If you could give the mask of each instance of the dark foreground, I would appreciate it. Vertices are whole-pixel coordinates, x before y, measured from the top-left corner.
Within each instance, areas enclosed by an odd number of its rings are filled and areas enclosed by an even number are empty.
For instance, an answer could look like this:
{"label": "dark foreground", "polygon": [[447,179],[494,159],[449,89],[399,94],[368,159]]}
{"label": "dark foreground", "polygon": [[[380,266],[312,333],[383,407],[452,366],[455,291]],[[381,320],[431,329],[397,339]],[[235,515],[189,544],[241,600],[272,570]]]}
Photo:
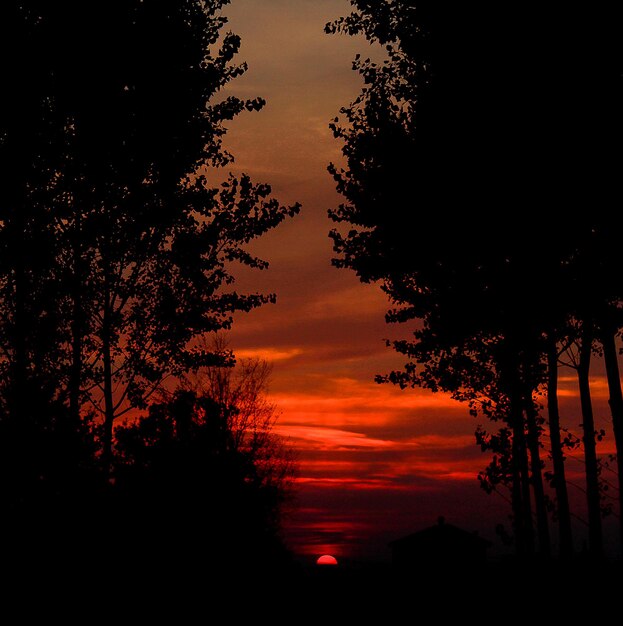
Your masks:
{"label": "dark foreground", "polygon": [[304,567],[294,563],[276,568],[268,562],[238,568],[234,563],[202,561],[151,562],[148,568],[137,564],[115,568],[106,563],[106,555],[99,555],[79,571],[71,570],[71,563],[38,563],[34,560],[3,565],[2,607],[5,614],[18,615],[20,623],[32,618],[59,616],[68,621],[141,623],[156,620],[160,623],[187,624],[221,624],[264,621],[274,624],[338,623],[342,624],[363,623],[400,624],[445,622],[450,619],[516,622],[606,617],[616,610],[623,583],[621,562],[592,562],[580,559],[567,563],[535,561],[522,563],[514,561],[477,568],[442,566],[401,573],[384,564],[348,568],[334,567]]}

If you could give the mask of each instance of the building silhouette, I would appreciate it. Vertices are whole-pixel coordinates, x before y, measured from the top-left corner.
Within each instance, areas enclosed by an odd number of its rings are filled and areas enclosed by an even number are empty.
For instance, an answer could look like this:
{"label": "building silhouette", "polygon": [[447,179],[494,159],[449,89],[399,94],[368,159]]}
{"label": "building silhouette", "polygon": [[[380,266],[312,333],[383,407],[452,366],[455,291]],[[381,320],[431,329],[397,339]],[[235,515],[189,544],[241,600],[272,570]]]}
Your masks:
{"label": "building silhouette", "polygon": [[392,562],[395,568],[406,572],[425,568],[451,566],[465,566],[484,565],[487,559],[487,549],[492,545],[489,541],[479,537],[477,533],[471,533],[445,522],[444,518],[440,517],[436,525],[414,533],[394,541],[389,544],[392,551]]}

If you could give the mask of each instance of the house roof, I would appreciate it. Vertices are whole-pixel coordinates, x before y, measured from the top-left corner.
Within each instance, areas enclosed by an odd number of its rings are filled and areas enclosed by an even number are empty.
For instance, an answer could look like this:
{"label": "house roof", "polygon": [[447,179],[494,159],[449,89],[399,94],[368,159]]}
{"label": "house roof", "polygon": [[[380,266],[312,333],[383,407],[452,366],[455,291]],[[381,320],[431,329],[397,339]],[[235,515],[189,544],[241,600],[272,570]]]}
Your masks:
{"label": "house roof", "polygon": [[407,547],[422,544],[436,543],[440,542],[447,543],[459,543],[477,545],[484,547],[489,547],[493,544],[489,541],[478,536],[478,533],[471,533],[446,522],[443,518],[439,518],[438,524],[393,541],[388,544],[392,547]]}

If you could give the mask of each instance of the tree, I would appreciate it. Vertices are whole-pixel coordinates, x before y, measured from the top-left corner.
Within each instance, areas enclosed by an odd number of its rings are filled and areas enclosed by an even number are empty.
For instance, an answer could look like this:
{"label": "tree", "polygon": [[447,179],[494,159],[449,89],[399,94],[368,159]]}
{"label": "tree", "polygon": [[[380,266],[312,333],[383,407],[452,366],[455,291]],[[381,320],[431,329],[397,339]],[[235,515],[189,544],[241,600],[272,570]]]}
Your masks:
{"label": "tree", "polygon": [[557,513],[559,518],[560,540],[560,556],[568,559],[573,553],[573,545],[570,510],[564,463],[565,459],[561,434],[560,413],[558,399],[558,361],[559,357],[556,339],[550,337],[547,350],[547,405],[551,453],[553,464],[553,472],[550,477],[550,481],[556,491],[557,507]]}
{"label": "tree", "polygon": [[[57,395],[69,403],[76,417],[88,402],[102,417],[102,459],[105,469],[111,465],[114,420],[131,407],[144,407],[163,380],[224,358],[193,347],[200,336],[231,326],[234,311],[246,311],[274,299],[273,295],[241,294],[227,288],[234,280],[231,270],[234,261],[260,269],[268,264],[247,252],[244,245],[298,211],[299,206],[283,207],[272,197],[269,185],[255,184],[246,176],[231,177],[219,188],[210,182],[214,168],[225,167],[234,159],[221,146],[227,122],[243,111],[261,110],[264,100],[221,96],[223,88],[246,71],[246,64],[232,64],[241,42],[237,35],[222,32],[227,20],[220,12],[229,0],[186,0],[176,3],[116,0],[100,8],[70,0],[52,6],[45,2],[18,3],[6,28],[25,23],[29,27],[28,54],[17,59],[15,76],[34,68],[42,77],[35,95],[25,92],[24,126],[40,124],[42,138],[27,151],[30,170],[20,164],[20,194],[35,188],[45,219],[33,217],[33,231],[53,243],[46,247],[45,271],[33,273],[33,285],[55,284],[54,298],[37,304],[40,310],[59,312],[54,335]],[[16,224],[14,231],[24,231],[21,205],[8,201],[5,225]],[[21,276],[22,270],[15,265],[23,255],[8,254],[4,276]],[[5,303],[18,324],[27,296]],[[19,129],[7,128],[7,154],[20,143]],[[22,371],[22,348],[7,357],[17,372]],[[40,183],[35,175],[44,156],[46,181]],[[8,327],[6,337],[25,337],[25,333]],[[11,229],[4,228],[8,241],[12,241]],[[39,145],[47,147],[40,158]]]}
{"label": "tree", "polygon": [[591,361],[593,350],[593,330],[590,323],[585,321],[577,331],[577,340],[566,349],[569,360],[568,365],[577,371],[582,420],[582,441],[584,449],[589,536],[589,548],[592,554],[599,557],[603,554],[603,545],[599,477],[599,466],[596,445],[596,432],[589,377]]}
{"label": "tree", "polygon": [[244,565],[265,569],[271,562],[275,566],[284,561],[285,553],[279,538],[281,512],[291,493],[295,466],[291,450],[274,432],[275,408],[266,400],[266,387],[270,370],[266,364],[258,360],[242,360],[236,368],[208,368],[197,377],[192,385],[188,383],[149,407],[148,413],[135,422],[118,429],[119,465],[115,487],[121,504],[145,535],[141,540],[133,536],[131,541],[144,547],[146,554],[156,553],[159,559],[215,561],[227,572],[227,562],[235,568]]}
{"label": "tree", "polygon": [[[517,63],[510,42],[500,40],[514,33],[493,33],[484,26],[485,9],[461,7],[450,12],[426,2],[352,3],[361,11],[329,28],[362,33],[387,47],[389,57],[380,65],[367,61],[355,64],[366,84],[360,98],[344,111],[347,125],[333,124],[335,136],[344,140],[348,171],[330,167],[339,189],[349,202],[330,214],[335,221],[356,225],[345,235],[335,230],[332,235],[339,257],[335,264],[353,268],[363,280],[379,280],[393,302],[402,307],[389,313],[389,321],[424,320],[423,330],[416,332],[417,346],[400,341],[394,347],[411,357],[414,349],[428,365],[423,379],[415,371],[415,363],[408,364],[404,377],[396,376],[394,381],[424,383],[469,397],[469,384],[475,398],[495,379],[509,411],[507,418],[513,434],[515,467],[514,506],[518,535],[528,551],[532,543],[527,447],[530,448],[542,550],[547,551],[549,541],[541,486],[538,432],[534,419],[530,420],[531,396],[527,396],[520,373],[531,366],[518,352],[524,338],[533,339],[532,331],[517,323],[529,307],[521,268],[527,257],[521,251],[527,227],[520,222],[513,239],[503,238],[494,216],[505,187],[513,185],[512,169],[489,156],[500,149],[500,133],[485,132],[506,114],[484,106],[488,96],[500,97],[512,88],[505,80],[491,85],[491,76],[502,71],[502,65]],[[404,228],[404,210],[417,211],[416,233]],[[516,130],[502,123],[504,141],[513,142]],[[480,208],[477,215],[457,210],[467,202]],[[477,355],[497,373],[490,375],[477,365]],[[492,58],[488,46],[500,44],[504,54]],[[521,194],[509,201],[513,209],[522,205]],[[532,426],[526,431],[526,417]]]}
{"label": "tree", "polygon": [[[37,9],[40,3],[10,1],[0,8],[0,61],[3,80],[3,97],[0,102],[0,176],[3,182],[0,197],[0,449],[0,501],[3,530],[19,545],[19,536],[29,540],[21,545],[21,559],[27,558],[26,550],[34,555],[41,544],[36,538],[54,536],[54,500],[68,505],[82,494],[84,485],[93,481],[93,442],[89,417],[69,416],[58,397],[59,370],[64,369],[63,293],[59,290],[51,192],[64,150],[65,121],[59,116],[51,99],[51,67],[49,51],[42,38]],[[49,522],[44,529],[43,518]]]}
{"label": "tree", "polygon": [[[612,162],[604,163],[599,158],[594,167],[603,169],[593,175],[599,187],[597,200],[604,209],[592,218],[590,232],[585,237],[576,261],[577,284],[577,302],[574,310],[586,330],[587,342],[597,338],[600,344],[606,370],[612,426],[617,454],[618,485],[623,484],[623,434],[623,405],[618,358],[617,340],[623,323],[621,316],[621,293],[618,283],[621,267],[614,233],[620,229],[619,211],[614,209],[611,204],[618,196],[618,173],[609,169],[619,163],[619,159],[613,157]],[[608,140],[615,138],[623,139],[623,129],[617,113],[607,108],[601,113],[610,126],[602,132],[609,133]],[[610,106],[623,102],[623,96],[620,77],[610,74],[608,86],[617,88],[611,99]],[[586,347],[584,359],[580,359],[578,373],[584,380],[584,389],[588,390],[588,369],[592,351]],[[619,514],[619,526],[621,545],[623,545],[623,519]],[[619,509],[623,513],[623,494],[619,493]],[[623,60],[615,55],[613,59],[621,61],[619,67],[623,67]],[[585,428],[594,429],[589,419]],[[598,498],[593,493],[593,501],[597,504]],[[610,73],[616,69],[610,66]]]}
{"label": "tree", "polygon": [[[547,509],[542,477],[541,428],[534,397],[549,380],[555,395],[555,379],[545,368],[552,346],[566,343],[567,323],[585,299],[598,307],[616,301],[619,293],[610,274],[602,273],[606,288],[595,298],[595,259],[601,269],[618,267],[613,258],[593,254],[608,208],[618,162],[604,147],[621,123],[615,113],[621,88],[619,54],[614,48],[617,10],[607,16],[587,9],[581,14],[542,9],[537,17],[526,7],[520,10],[491,3],[450,7],[423,0],[380,2],[353,0],[354,13],[327,26],[327,31],[361,35],[386,47],[386,59],[380,63],[357,59],[354,66],[365,82],[361,95],[331,124],[336,138],[343,140],[347,169],[329,168],[347,202],[329,214],[335,222],[351,226],[331,232],[337,254],[336,266],[354,269],[363,281],[379,281],[395,307],[388,315],[388,322],[419,322],[414,341],[394,342],[394,347],[409,358],[404,370],[382,379],[405,385],[424,384],[485,405],[494,397],[496,406],[504,407],[510,432],[512,489],[517,537],[530,550],[531,505],[530,484],[533,488],[541,551],[548,553]],[[570,528],[559,426],[553,396],[550,402],[550,428],[564,550],[570,550]],[[562,209],[579,207],[579,218],[561,219]],[[619,384],[614,385],[612,404],[616,410]],[[415,227],[405,225],[408,213]],[[612,221],[606,232],[617,232]]]}
{"label": "tree", "polygon": [[65,123],[57,116],[49,98],[50,70],[45,48],[39,37],[39,27],[35,7],[21,2],[8,2],[3,4],[0,22],[0,50],[5,97],[0,104],[0,169],[3,185],[0,197],[0,303],[2,320],[1,337],[2,409],[18,428],[30,412],[27,401],[35,395],[40,402],[43,388],[50,394],[49,378],[59,357],[59,345],[64,337],[58,332],[59,299],[56,289],[54,267],[54,243],[47,193],[54,179],[55,167],[54,152],[60,148]]}

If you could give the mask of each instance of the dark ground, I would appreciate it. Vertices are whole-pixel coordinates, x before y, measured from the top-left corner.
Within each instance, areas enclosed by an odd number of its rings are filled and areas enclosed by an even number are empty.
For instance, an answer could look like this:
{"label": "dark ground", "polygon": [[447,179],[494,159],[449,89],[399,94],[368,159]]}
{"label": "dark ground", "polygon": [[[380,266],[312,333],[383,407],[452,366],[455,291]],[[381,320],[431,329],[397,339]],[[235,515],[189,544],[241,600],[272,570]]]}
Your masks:
{"label": "dark ground", "polygon": [[232,564],[200,562],[171,564],[164,567],[152,563],[150,570],[137,566],[118,569],[94,566],[78,571],[68,569],[66,563],[38,563],[30,561],[3,567],[1,606],[3,615],[20,617],[3,623],[25,623],[33,619],[63,618],[64,623],[103,623],[240,624],[244,623],[295,624],[331,623],[340,624],[418,624],[445,623],[451,620],[477,619],[486,622],[540,622],[578,619],[585,616],[600,620],[612,613],[619,601],[623,580],[621,563],[600,563],[580,559],[568,564],[538,561],[520,563],[512,560],[480,568],[449,566],[399,573],[387,565],[360,564],[349,567],[303,567],[298,565],[277,571],[268,564],[238,569]]}

